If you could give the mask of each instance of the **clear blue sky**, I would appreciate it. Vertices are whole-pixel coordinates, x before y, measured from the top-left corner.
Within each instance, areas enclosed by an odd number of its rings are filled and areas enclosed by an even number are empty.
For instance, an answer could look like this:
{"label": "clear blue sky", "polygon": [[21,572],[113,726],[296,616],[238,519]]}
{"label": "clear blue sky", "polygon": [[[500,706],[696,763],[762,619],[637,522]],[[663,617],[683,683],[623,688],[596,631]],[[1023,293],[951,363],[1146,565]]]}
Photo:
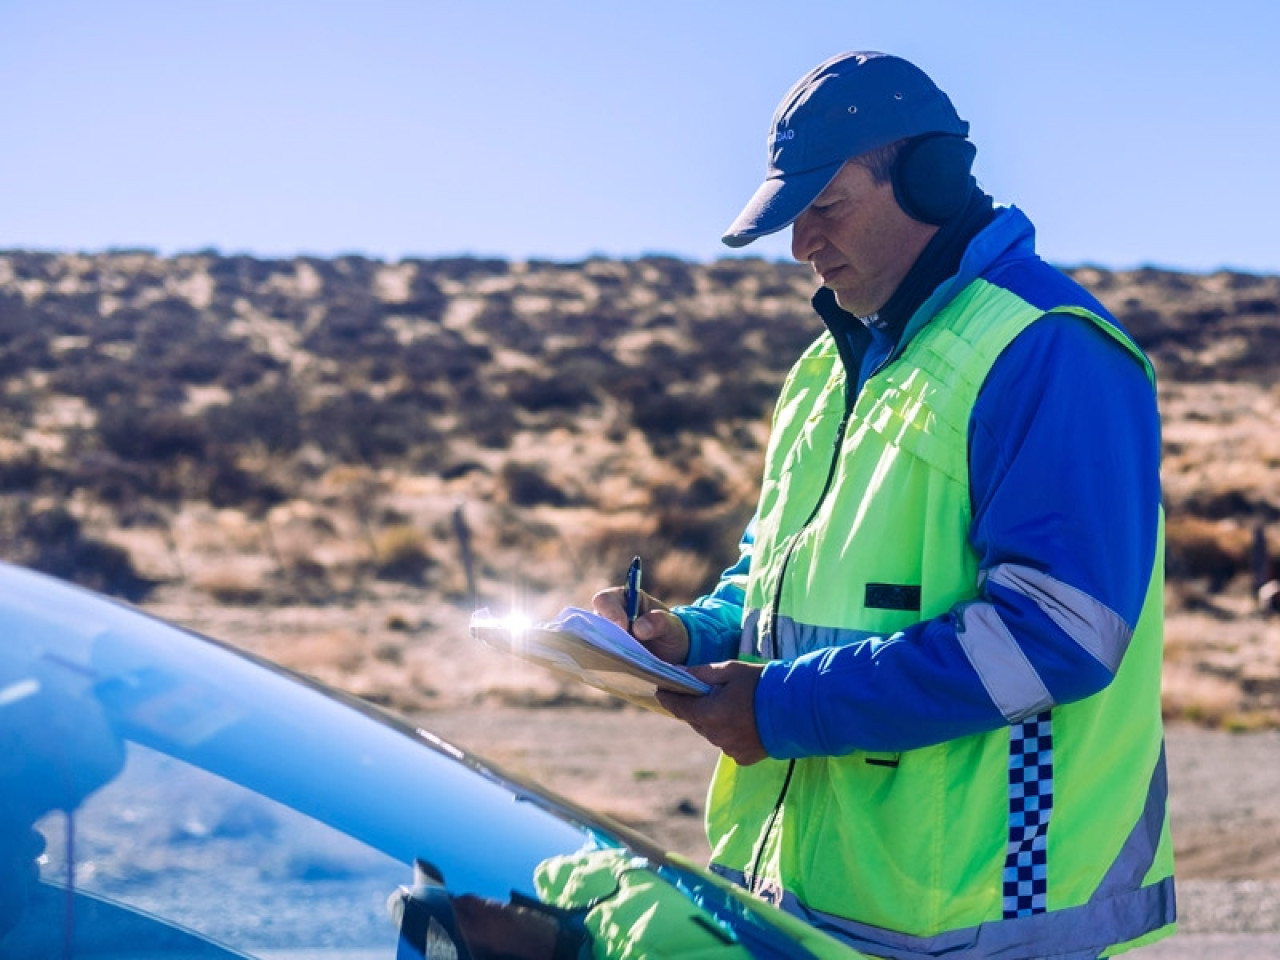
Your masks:
{"label": "clear blue sky", "polygon": [[[847,0],[579,0],[0,0],[0,248],[75,250],[141,245],[167,253],[209,247],[264,256],[355,253],[384,258],[469,254],[562,260],[664,253],[701,261],[732,254],[717,239],[763,176],[768,118],[787,87],[814,64],[841,50],[878,48],[914,59],[950,94],[978,145],[977,174],[990,193],[1027,211],[1038,224],[1041,252],[1055,263],[1280,272],[1280,3],[1275,0],[927,0],[895,2]],[[746,248],[745,254],[786,257],[781,235]]]}

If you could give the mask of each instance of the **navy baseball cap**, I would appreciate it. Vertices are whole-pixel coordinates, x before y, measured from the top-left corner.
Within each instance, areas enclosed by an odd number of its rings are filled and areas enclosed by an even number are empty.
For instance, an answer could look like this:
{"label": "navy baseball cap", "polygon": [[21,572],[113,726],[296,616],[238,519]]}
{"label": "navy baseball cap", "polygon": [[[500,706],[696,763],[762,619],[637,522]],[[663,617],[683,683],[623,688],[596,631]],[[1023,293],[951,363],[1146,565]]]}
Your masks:
{"label": "navy baseball cap", "polygon": [[767,178],[721,239],[730,247],[739,247],[789,226],[820,195],[848,159],[902,139],[935,132],[967,137],[969,124],[959,118],[950,100],[923,71],[902,58],[875,52],[842,53],[817,66],[793,86],[775,110],[770,134]]}

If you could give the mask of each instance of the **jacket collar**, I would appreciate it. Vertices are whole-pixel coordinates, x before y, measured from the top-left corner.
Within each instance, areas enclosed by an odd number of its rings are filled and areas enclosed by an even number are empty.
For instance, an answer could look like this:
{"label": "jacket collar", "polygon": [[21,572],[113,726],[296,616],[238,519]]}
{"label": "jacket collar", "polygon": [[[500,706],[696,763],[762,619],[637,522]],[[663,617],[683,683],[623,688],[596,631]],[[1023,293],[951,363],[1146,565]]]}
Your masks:
{"label": "jacket collar", "polygon": [[[974,235],[965,248],[955,272],[940,282],[901,326],[894,354],[900,352],[920,330],[969,284],[1004,259],[1034,256],[1034,226],[1022,211],[1014,206],[996,205],[988,223]],[[821,286],[812,297],[812,306],[836,339],[843,354],[847,340],[858,342],[871,336],[859,319],[838,305],[833,290]]]}

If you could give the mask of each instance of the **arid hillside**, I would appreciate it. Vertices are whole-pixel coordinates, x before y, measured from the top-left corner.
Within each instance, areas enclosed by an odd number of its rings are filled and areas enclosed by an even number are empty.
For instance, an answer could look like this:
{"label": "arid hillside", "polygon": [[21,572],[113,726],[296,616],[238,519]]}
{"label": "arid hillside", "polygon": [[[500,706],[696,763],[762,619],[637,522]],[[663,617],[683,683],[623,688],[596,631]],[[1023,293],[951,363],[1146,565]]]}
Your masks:
{"label": "arid hillside", "polygon": [[[376,700],[422,710],[496,697],[513,703],[592,700],[593,694],[518,672],[478,671],[464,628],[474,602],[548,615],[617,580],[633,552],[651,558],[645,586],[675,601],[697,595],[730,559],[752,504],[772,399],[790,361],[814,334],[808,269],[751,259],[698,264],[667,258],[551,263],[464,259],[381,262],[361,258],[268,260],[200,253],[164,259],[145,252],[67,255],[0,252],[0,555],[112,592],[207,632],[258,650]],[[1255,591],[1280,543],[1280,455],[1280,276],[1083,269],[1072,273],[1115,312],[1153,356],[1161,380],[1170,571],[1166,700],[1170,714],[1232,729],[1280,724],[1280,623],[1259,610]]]}

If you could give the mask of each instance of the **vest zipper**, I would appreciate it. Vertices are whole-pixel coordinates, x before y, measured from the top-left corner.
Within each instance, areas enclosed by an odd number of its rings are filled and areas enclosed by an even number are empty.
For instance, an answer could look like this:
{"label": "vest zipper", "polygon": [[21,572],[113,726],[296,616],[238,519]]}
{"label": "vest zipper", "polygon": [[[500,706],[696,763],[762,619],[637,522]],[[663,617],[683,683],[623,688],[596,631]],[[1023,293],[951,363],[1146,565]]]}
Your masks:
{"label": "vest zipper", "polygon": [[770,614],[767,626],[766,646],[771,652],[776,653],[775,636],[775,626],[778,621],[783,585],[788,567],[800,534],[813,522],[831,488],[838,466],[841,449],[851,414],[851,405],[846,402],[846,409],[837,429],[833,444],[830,463],[824,486],[811,511],[799,528],[790,536],[783,556],[770,605]]}
{"label": "vest zipper", "polygon": [[[760,896],[762,891],[759,883],[761,879],[760,870],[765,851],[775,826],[795,768],[796,761],[792,758],[789,762],[786,774],[776,802],[765,826],[751,871],[747,878],[749,891],[755,896]],[[780,902],[774,905],[781,906]]]}
{"label": "vest zipper", "polygon": [[[845,335],[836,331],[832,331],[846,376],[843,414],[834,438],[828,472],[821,492],[810,513],[800,527],[789,539],[774,588],[765,640],[771,653],[775,653],[775,628],[779,617],[783,585],[788,567],[800,534],[813,522],[831,489],[838,468],[842,446],[856,400],[853,388],[855,381],[855,360]],[[759,895],[759,872],[769,839],[776,826],[794,771],[796,761],[791,759],[780,792],[767,821],[749,878],[749,889],[753,895]],[[886,367],[896,353],[894,349],[880,361],[868,375],[868,381]]]}
{"label": "vest zipper", "polygon": [[[775,587],[770,609],[768,645],[773,652],[775,627],[780,610],[783,583],[787,569],[799,536],[814,520],[831,489],[838,466],[840,453],[852,410],[852,402],[846,392],[845,410],[836,432],[828,471],[823,488],[812,510],[801,526],[791,537],[783,557]],[[774,830],[794,772],[796,760],[791,759],[780,792],[765,826],[749,878],[749,890],[754,895],[760,895],[759,883],[762,860],[770,838]]]}

